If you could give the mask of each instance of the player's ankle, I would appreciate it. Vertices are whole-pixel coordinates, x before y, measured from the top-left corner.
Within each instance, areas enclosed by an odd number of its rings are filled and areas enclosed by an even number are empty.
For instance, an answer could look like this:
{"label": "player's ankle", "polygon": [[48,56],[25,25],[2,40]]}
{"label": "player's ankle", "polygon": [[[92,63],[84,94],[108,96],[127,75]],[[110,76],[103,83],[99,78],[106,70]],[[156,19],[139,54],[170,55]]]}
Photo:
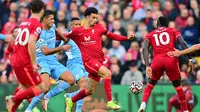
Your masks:
{"label": "player's ankle", "polygon": [[189,112],[187,109],[186,111],[182,111],[185,112]]}

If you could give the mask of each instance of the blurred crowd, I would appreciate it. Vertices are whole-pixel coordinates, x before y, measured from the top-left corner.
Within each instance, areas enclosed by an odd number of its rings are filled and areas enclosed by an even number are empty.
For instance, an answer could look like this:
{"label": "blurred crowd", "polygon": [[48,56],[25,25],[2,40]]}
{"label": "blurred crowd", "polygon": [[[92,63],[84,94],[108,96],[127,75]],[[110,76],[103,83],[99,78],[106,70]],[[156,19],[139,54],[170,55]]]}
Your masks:
{"label": "blurred crowd", "polygon": [[[98,9],[99,13],[99,23],[103,24],[108,30],[120,35],[127,36],[134,33],[137,35],[137,39],[130,41],[125,41],[121,42],[112,40],[106,37],[107,36],[102,36],[102,42],[103,50],[105,54],[105,59],[104,63],[112,72],[112,83],[114,84],[129,85],[132,80],[139,80],[145,82],[148,80],[145,74],[145,67],[141,52],[143,40],[148,33],[156,28],[156,19],[160,16],[164,15],[168,17],[170,21],[169,27],[178,29],[189,46],[199,43],[200,19],[200,10],[199,8],[200,0],[131,0],[63,0],[43,0],[46,4],[46,9],[53,10],[55,13],[55,23],[57,27],[60,31],[65,32],[69,31],[69,20],[73,17],[79,17],[84,20],[84,12],[87,7],[94,7]],[[4,34],[12,34],[15,27],[19,25],[25,18],[29,17],[29,11],[28,9],[30,0],[0,0],[0,32]],[[197,52],[193,54],[195,67],[195,73],[190,73],[190,70],[188,66],[188,61],[187,57],[180,57],[180,65],[181,75],[182,79],[186,79],[193,84],[200,84],[200,80],[199,53]],[[3,41],[0,41],[0,83],[17,83],[16,79],[13,72],[8,60],[4,59],[4,53],[7,46]],[[67,56],[62,52],[57,55],[61,63],[65,64],[67,60]],[[171,83],[165,73],[159,82],[160,83]],[[177,44],[177,48],[181,49],[181,47]]]}

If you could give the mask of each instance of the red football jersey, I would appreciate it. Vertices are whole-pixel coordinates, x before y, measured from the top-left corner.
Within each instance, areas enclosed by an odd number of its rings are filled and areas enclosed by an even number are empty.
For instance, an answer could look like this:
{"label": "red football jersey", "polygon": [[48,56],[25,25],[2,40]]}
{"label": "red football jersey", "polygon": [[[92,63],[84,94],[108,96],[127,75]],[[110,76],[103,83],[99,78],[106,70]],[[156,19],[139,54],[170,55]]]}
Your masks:
{"label": "red football jersey", "polygon": [[35,35],[38,38],[40,35],[42,28],[42,26],[40,22],[35,18],[28,18],[19,25],[18,35],[13,44],[13,53],[11,57],[11,62],[12,66],[23,66],[29,63],[31,63],[30,54],[29,56],[28,47],[28,42],[31,34]]}
{"label": "red football jersey", "polygon": [[104,61],[104,54],[102,50],[102,35],[108,30],[100,24],[98,23],[92,28],[86,29],[83,27],[79,27],[75,28],[70,32],[66,35],[68,37],[72,39],[78,46],[82,54],[83,61],[87,61],[89,59],[95,59],[100,61]]}
{"label": "red football jersey", "polygon": [[157,55],[167,55],[168,50],[169,51],[173,51],[175,47],[175,41],[176,41],[178,36],[181,36],[180,32],[177,30],[173,28],[161,27],[159,28],[158,28],[149,33],[145,38],[145,39],[149,41],[153,49],[154,56]]}

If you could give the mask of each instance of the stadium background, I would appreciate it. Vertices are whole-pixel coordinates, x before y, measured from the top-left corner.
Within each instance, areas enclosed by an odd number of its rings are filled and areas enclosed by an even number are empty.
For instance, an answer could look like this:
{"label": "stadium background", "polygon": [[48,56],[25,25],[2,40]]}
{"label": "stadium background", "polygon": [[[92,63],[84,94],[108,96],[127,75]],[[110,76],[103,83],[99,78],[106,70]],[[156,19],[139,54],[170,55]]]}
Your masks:
{"label": "stadium background", "polygon": [[[128,0],[44,0],[47,9],[55,11],[55,23],[58,29],[63,32],[67,32],[69,29],[69,20],[73,17],[79,17],[84,20],[84,12],[87,7],[92,6],[97,8],[99,12],[99,22],[105,26],[106,26],[109,31],[126,36],[136,32],[138,38],[134,40],[121,42],[111,40],[105,36],[102,37],[103,50],[105,54],[105,64],[112,72],[113,95],[116,100],[123,105],[121,112],[136,112],[136,111],[141,100],[141,94],[138,96],[134,96],[129,92],[128,87],[132,80],[140,80],[146,83],[147,79],[145,75],[145,68],[141,53],[142,45],[145,35],[156,27],[156,20],[159,16],[164,15],[168,17],[170,21],[170,26],[179,30],[189,46],[199,43],[200,19],[200,13],[199,6],[200,0]],[[14,28],[20,24],[20,22],[29,16],[29,12],[28,8],[30,0],[0,0],[0,32],[4,34],[11,34]],[[7,46],[3,41],[0,41],[0,112],[5,112],[5,105],[3,100],[6,95],[12,94],[17,83],[16,79],[12,71],[9,61],[4,58],[4,52]],[[149,102],[147,112],[167,112],[167,104],[170,97],[176,93],[171,86],[167,76],[164,74],[159,82],[159,86],[155,89],[150,101]],[[187,57],[180,57],[180,67],[182,79],[188,80],[190,83],[197,100],[200,101],[200,85],[200,69],[199,65],[200,63],[199,52],[195,52],[193,56],[195,60],[195,73],[190,75],[189,70]],[[95,108],[105,108],[105,97],[101,84],[100,89],[89,102],[92,104],[96,101],[104,103],[92,107]],[[52,105],[50,102],[50,108],[55,109],[51,112],[57,112],[58,109],[64,108],[64,101],[62,95],[59,96],[52,99]],[[57,55],[60,62],[65,64],[67,58],[62,51]],[[200,106],[198,102],[195,108],[194,112],[200,112]],[[94,98],[104,98],[98,100]],[[181,47],[177,45],[177,49]],[[51,83],[55,83],[53,79]]]}

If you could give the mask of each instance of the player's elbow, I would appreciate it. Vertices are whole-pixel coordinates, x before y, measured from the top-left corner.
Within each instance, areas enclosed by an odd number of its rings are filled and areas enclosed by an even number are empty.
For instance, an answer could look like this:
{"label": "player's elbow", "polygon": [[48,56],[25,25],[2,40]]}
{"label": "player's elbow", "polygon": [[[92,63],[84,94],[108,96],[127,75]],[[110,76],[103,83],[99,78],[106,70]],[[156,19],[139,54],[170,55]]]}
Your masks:
{"label": "player's elbow", "polygon": [[49,50],[45,48],[41,48],[42,53],[46,56],[50,54],[48,51]]}
{"label": "player's elbow", "polygon": [[45,50],[43,51],[42,51],[45,56],[46,56],[50,54]]}
{"label": "player's elbow", "polygon": [[147,51],[148,49],[147,48],[143,48],[142,51],[143,56]]}

